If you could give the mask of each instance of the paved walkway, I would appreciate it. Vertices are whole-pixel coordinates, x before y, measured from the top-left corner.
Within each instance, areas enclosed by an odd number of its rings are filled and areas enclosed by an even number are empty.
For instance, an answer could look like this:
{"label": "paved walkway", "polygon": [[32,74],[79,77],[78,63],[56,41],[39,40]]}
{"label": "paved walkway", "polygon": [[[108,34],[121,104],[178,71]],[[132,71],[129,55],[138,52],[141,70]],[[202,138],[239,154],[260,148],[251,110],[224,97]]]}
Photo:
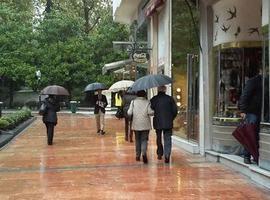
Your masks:
{"label": "paved walkway", "polygon": [[0,200],[11,199],[51,199],[55,200],[68,199],[86,200],[99,199],[113,199],[117,200],[126,199],[146,200],[155,199],[180,199],[187,200],[192,199],[199,200],[210,199],[214,200],[225,199],[242,200],[252,199],[257,200],[270,199],[270,191],[255,185],[247,178],[217,163],[206,162],[202,157],[190,154],[175,148],[170,165],[156,159],[154,139],[155,135],[151,133],[148,155],[150,163],[146,165],[141,162],[136,162],[134,154],[134,144],[125,142],[123,135],[123,122],[108,116],[107,121],[107,133],[104,137],[96,134],[94,118],[83,115],[60,115],[53,146],[47,146],[44,126],[40,118],[6,147],[0,151]]}

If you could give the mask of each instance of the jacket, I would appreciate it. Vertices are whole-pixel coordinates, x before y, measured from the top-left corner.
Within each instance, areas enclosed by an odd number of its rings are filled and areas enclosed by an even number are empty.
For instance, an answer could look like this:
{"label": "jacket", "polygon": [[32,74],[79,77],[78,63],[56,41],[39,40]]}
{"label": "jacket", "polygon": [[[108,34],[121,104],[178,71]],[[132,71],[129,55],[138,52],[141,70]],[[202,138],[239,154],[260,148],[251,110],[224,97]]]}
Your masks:
{"label": "jacket", "polygon": [[173,127],[173,121],[177,115],[177,107],[175,102],[173,98],[165,93],[166,92],[160,92],[150,100],[151,104],[151,107],[154,111],[153,125],[155,129],[172,129]]}
{"label": "jacket", "polygon": [[46,107],[45,111],[43,115],[43,122],[46,123],[54,123],[56,126],[57,122],[57,116],[56,112],[60,111],[60,107],[59,103],[54,99],[49,97],[45,99],[43,103],[44,103]]}
{"label": "jacket", "polygon": [[107,99],[105,95],[101,95],[101,99],[98,99],[98,95],[94,95],[95,108],[94,109],[94,114],[98,114],[100,109],[102,113],[105,113],[105,108],[106,108],[108,104]]}
{"label": "jacket", "polygon": [[259,117],[261,116],[262,102],[262,76],[260,75],[258,75],[252,78],[247,81],[240,98],[238,105],[240,112],[245,113],[251,113],[256,115]]}
{"label": "jacket", "polygon": [[136,131],[150,130],[151,128],[151,122],[150,115],[153,115],[153,110],[152,110],[150,105],[150,101],[146,99],[143,97],[138,97],[132,101],[128,110],[128,115],[133,116],[132,123],[132,129]]}

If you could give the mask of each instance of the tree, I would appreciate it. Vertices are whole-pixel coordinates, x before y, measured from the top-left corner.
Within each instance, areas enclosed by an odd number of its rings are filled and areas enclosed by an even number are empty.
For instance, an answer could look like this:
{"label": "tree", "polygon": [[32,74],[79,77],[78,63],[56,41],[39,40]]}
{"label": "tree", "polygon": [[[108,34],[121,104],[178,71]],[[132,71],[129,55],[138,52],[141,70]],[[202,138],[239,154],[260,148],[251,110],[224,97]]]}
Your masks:
{"label": "tree", "polygon": [[28,79],[33,70],[32,64],[32,44],[31,46],[32,25],[29,20],[32,18],[32,13],[24,11],[21,11],[13,7],[11,3],[7,4],[3,3],[0,8],[0,56],[0,76],[5,80],[9,87],[10,105],[12,104],[13,98],[13,94],[14,90],[18,84],[23,83]]}

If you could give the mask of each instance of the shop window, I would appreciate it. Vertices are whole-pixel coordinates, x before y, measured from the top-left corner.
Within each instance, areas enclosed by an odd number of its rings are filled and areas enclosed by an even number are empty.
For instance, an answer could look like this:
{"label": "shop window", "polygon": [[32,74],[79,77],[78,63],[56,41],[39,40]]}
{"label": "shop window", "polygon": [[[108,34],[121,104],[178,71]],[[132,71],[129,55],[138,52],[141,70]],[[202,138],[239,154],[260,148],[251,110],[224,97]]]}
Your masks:
{"label": "shop window", "polygon": [[239,122],[240,118],[238,108],[238,102],[246,82],[249,76],[257,70],[261,66],[261,62],[262,54],[261,48],[229,48],[227,49],[220,49],[215,52],[215,66],[217,66],[216,93],[216,109],[214,120],[217,123],[221,121],[229,123]]}

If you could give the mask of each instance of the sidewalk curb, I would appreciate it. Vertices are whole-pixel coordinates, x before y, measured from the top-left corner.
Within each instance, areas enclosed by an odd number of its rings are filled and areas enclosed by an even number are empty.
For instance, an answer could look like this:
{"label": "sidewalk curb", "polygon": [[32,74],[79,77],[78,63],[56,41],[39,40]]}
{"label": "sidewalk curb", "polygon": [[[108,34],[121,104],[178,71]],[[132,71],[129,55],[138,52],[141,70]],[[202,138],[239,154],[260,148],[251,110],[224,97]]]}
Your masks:
{"label": "sidewalk curb", "polygon": [[0,136],[0,150],[4,148],[4,146],[8,144],[13,138],[19,134],[26,128],[36,120],[36,117],[31,117],[31,118],[27,120],[21,124],[19,125],[15,128],[11,130],[5,131],[1,131]]}

